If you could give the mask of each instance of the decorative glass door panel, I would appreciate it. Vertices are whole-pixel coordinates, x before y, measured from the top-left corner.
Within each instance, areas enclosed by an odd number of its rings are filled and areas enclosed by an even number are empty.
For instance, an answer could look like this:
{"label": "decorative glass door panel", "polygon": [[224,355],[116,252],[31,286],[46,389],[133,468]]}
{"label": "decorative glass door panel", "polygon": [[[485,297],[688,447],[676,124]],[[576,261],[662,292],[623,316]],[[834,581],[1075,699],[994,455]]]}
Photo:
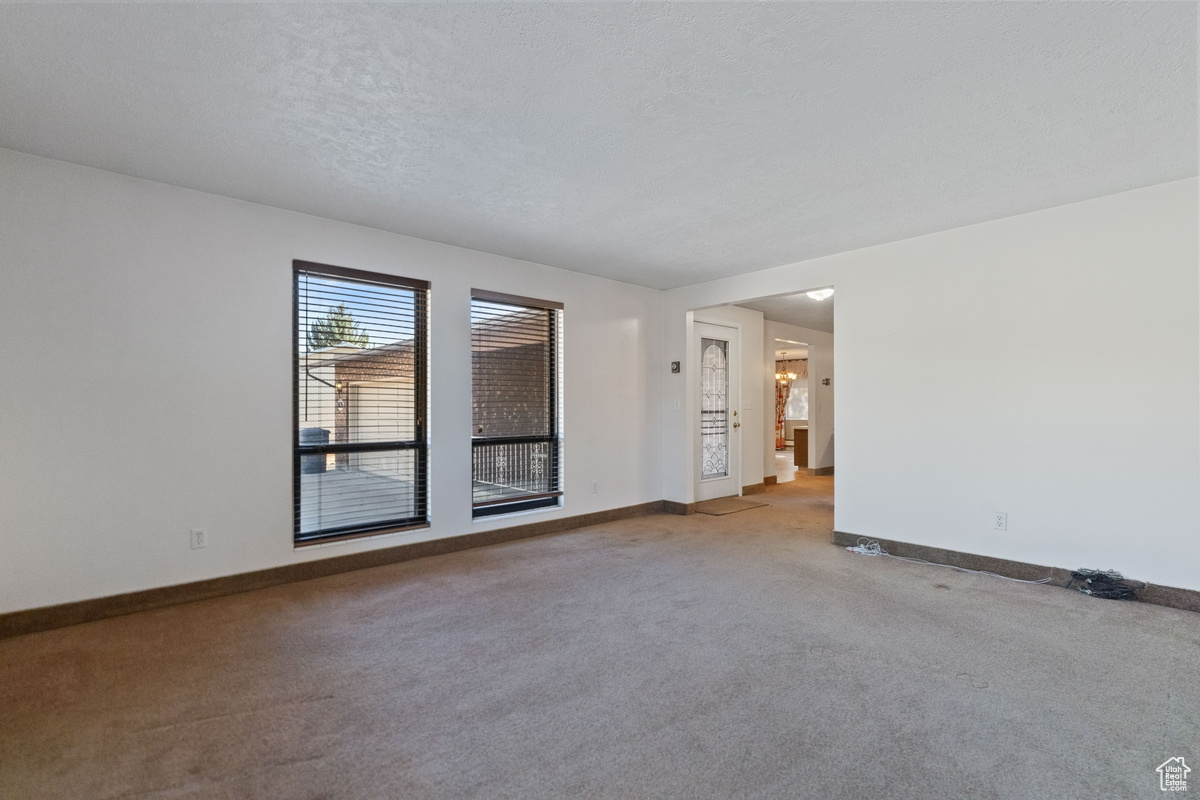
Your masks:
{"label": "decorative glass door panel", "polygon": [[701,388],[701,480],[727,477],[729,473],[730,438],[729,433],[729,371],[728,366],[729,342],[720,339],[701,338],[701,362],[700,366]]}
{"label": "decorative glass door panel", "polygon": [[741,449],[739,440],[740,376],[740,332],[738,328],[696,319],[693,325],[689,361],[694,372],[688,379],[692,386],[689,396],[695,404],[690,421],[694,438],[693,463],[694,497],[696,501],[739,495],[741,491]]}

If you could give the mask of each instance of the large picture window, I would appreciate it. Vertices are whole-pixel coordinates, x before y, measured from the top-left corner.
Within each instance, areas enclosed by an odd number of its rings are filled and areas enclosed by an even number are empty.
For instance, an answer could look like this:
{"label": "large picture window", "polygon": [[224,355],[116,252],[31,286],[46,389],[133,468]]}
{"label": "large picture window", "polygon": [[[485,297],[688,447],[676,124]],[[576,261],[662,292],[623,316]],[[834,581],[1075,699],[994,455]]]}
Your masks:
{"label": "large picture window", "polygon": [[297,544],[427,525],[428,448],[427,444],[428,286],[426,282],[299,261],[294,262],[295,353],[294,449],[295,540]]}
{"label": "large picture window", "polygon": [[561,497],[561,360],[562,304],[473,290],[471,313],[472,349],[472,386],[473,516],[478,517],[558,505]]}

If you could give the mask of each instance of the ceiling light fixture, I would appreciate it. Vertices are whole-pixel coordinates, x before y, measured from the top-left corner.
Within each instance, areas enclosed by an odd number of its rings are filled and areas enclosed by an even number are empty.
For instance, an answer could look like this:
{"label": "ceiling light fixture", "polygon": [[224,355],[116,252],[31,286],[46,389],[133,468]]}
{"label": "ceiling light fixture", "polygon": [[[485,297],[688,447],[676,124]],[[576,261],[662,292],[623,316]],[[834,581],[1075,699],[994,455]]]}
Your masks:
{"label": "ceiling light fixture", "polygon": [[818,301],[821,301],[833,295],[835,289],[829,288],[805,292],[808,297]]}

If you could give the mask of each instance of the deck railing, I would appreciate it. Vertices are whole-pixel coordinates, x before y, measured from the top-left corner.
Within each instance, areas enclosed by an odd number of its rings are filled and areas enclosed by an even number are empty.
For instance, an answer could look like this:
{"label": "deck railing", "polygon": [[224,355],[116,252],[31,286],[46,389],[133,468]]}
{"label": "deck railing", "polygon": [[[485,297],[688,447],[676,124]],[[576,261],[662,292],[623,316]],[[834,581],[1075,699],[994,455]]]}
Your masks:
{"label": "deck railing", "polygon": [[507,437],[502,439],[477,439],[473,440],[473,501],[477,507],[545,497],[556,497],[560,494],[557,469],[559,441],[552,437]]}

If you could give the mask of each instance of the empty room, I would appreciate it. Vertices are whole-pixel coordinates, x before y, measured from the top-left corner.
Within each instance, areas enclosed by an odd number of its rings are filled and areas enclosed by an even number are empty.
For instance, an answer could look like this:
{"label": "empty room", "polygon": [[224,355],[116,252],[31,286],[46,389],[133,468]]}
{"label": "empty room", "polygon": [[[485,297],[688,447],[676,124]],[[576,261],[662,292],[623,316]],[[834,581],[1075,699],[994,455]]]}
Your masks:
{"label": "empty room", "polygon": [[1200,408],[1200,235],[1197,169],[1197,4],[1193,2],[0,4],[0,798],[909,798],[1154,797],[1200,789]]}

